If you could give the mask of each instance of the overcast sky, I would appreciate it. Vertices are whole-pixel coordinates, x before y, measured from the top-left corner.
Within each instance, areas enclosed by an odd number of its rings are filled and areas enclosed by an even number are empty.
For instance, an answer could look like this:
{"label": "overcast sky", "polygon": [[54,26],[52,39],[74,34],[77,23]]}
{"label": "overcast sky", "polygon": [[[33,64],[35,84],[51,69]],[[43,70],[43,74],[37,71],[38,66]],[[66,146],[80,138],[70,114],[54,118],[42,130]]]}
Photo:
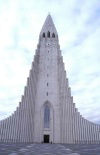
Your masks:
{"label": "overcast sky", "polygon": [[24,87],[26,84],[26,80],[29,74],[29,71],[31,67],[31,63],[33,59],[36,47],[37,47],[39,33],[41,29],[47,15],[50,12],[58,32],[60,43],[60,48],[61,48],[67,74],[69,81],[76,106],[84,117],[92,121],[100,123],[100,0],[37,0],[2,0],[0,3],[0,119],[6,118],[8,116],[15,110],[19,102],[24,91]]}

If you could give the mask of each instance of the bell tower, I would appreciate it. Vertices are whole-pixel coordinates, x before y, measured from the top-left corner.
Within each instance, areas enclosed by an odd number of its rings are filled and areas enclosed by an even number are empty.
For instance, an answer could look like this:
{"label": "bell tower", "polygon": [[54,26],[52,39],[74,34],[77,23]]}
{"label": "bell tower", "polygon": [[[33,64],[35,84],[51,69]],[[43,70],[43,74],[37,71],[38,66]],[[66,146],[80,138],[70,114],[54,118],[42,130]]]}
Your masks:
{"label": "bell tower", "polygon": [[58,35],[55,27],[51,17],[52,16],[48,15],[42,28],[41,33],[40,31],[39,42],[37,51],[39,54],[39,70],[37,87],[37,91],[35,103],[35,122],[34,120],[35,128],[35,132],[34,134],[35,138],[35,142],[40,142],[44,141],[45,142],[47,140],[49,142],[59,143],[60,141],[60,122],[59,105],[59,101],[58,74],[58,56],[59,54],[58,49],[59,51]]}

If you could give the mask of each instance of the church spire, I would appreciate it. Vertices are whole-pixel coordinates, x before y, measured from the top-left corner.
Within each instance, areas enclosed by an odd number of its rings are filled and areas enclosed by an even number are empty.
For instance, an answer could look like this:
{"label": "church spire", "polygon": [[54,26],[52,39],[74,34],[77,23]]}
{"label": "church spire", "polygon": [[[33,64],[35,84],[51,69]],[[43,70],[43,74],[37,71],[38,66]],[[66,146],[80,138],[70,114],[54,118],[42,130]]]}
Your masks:
{"label": "church spire", "polygon": [[50,14],[49,13],[45,21],[41,31],[40,34],[40,36],[44,36],[45,38],[45,36],[50,37],[54,37],[54,39],[57,35],[58,37],[57,31],[53,22],[52,18]]}

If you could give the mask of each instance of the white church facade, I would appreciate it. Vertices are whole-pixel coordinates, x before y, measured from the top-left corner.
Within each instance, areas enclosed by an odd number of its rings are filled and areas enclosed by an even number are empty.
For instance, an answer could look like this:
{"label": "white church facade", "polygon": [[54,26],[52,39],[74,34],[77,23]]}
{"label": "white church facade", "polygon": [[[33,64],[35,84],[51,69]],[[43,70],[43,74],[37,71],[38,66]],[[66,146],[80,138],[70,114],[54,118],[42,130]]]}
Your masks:
{"label": "white church facade", "polygon": [[70,144],[83,143],[92,144],[96,143],[96,144],[100,143],[100,125],[92,123],[81,116],[77,109],[73,101],[73,97],[71,95],[71,90],[68,83],[68,79],[66,76],[66,72],[64,67],[63,58],[61,54],[57,32],[51,17],[52,16],[48,15],[40,33],[38,46],[34,57],[34,61],[32,63],[32,67],[30,71],[29,76],[27,79],[27,84],[24,90],[24,95],[22,95],[21,101],[15,112],[10,116],[4,120],[0,120],[0,142],[25,143],[29,142],[32,143],[42,143],[40,142],[48,143],[52,142],[53,143],[66,143]]}

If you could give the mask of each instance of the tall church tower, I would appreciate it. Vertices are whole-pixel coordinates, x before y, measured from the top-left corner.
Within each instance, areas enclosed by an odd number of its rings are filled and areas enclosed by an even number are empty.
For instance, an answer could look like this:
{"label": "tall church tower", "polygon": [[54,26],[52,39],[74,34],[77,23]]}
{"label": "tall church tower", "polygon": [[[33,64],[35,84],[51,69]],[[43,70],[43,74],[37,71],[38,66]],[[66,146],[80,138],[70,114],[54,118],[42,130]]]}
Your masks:
{"label": "tall church tower", "polygon": [[46,140],[46,137],[49,141],[56,142],[54,143],[60,142],[60,109],[59,104],[60,106],[59,99],[59,88],[58,69],[58,59],[60,56],[60,51],[59,46],[58,35],[55,27],[51,17],[52,16],[48,15],[40,33],[38,46],[37,53],[39,56],[39,69],[37,87],[37,92],[35,100],[35,123],[34,132],[35,138],[34,136],[36,142],[40,142]]}
{"label": "tall church tower", "polygon": [[57,32],[51,17],[52,16],[48,15],[40,33],[39,37],[39,41],[32,65],[32,67],[29,74],[29,78],[27,78],[27,84],[24,90],[24,95],[22,95],[21,101],[15,112],[10,116],[4,120],[0,121],[0,142],[9,142],[18,143],[20,142],[25,143],[29,142],[32,143],[34,142],[39,143],[43,142],[50,143],[48,142],[57,143],[65,143],[78,144],[76,143],[89,144],[100,143],[100,125],[95,124],[87,120],[79,113],[77,108],[75,108],[75,104],[71,95],[71,90],[68,83],[68,79],[66,76],[66,72],[64,67],[63,58],[61,54]]}

